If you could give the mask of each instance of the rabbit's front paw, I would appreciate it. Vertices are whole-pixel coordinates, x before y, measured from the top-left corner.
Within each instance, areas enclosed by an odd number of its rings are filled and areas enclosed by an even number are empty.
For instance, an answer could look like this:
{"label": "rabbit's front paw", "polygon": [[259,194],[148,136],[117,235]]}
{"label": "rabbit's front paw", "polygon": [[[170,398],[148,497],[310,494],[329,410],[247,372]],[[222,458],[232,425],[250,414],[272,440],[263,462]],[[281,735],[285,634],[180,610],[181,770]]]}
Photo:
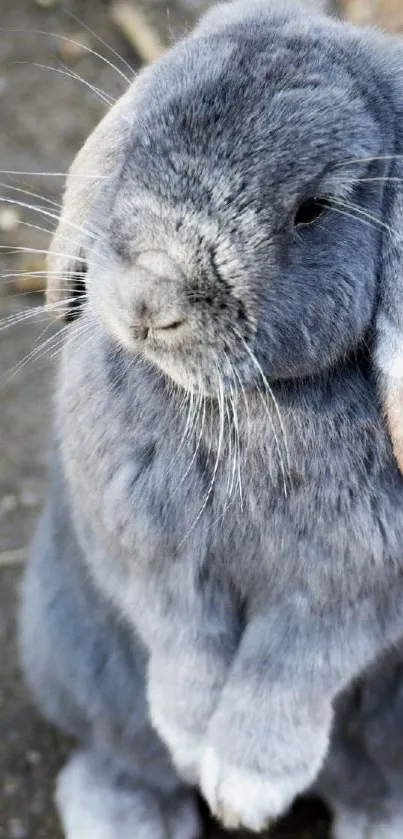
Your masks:
{"label": "rabbit's front paw", "polygon": [[322,766],[328,750],[332,715],[329,706],[315,707],[315,715],[303,705],[297,708],[278,701],[272,712],[268,703],[259,708],[258,697],[253,705],[249,706],[254,715],[236,714],[233,704],[230,710],[224,703],[211,722],[201,761],[201,789],[214,815],[228,828],[244,828],[259,832],[286,812],[296,796],[308,789],[316,778]]}
{"label": "rabbit's front paw", "polygon": [[288,776],[280,777],[273,777],[232,765],[221,760],[214,748],[208,747],[203,756],[201,772],[201,781],[202,791],[214,815],[227,829],[245,828],[259,833],[287,809],[296,794],[304,784],[303,779]]}

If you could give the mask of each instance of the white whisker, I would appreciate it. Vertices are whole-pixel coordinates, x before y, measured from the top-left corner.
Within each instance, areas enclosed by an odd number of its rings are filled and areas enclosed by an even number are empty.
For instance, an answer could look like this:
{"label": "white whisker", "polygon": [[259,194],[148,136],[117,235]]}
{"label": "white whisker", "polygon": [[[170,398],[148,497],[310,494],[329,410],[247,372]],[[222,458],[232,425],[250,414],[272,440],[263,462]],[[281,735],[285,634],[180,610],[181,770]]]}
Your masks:
{"label": "white whisker", "polygon": [[70,79],[81,82],[86,87],[93,93],[93,95],[109,107],[114,104],[114,100],[106,94],[106,92],[100,90],[90,83],[80,77],[72,71],[67,71],[64,69],[42,64],[38,62],[16,61],[13,64],[27,65],[48,71],[52,71]]}
{"label": "white whisker", "polygon": [[[238,402],[238,393],[231,388],[231,402],[233,413],[233,421],[235,432],[237,447],[237,473],[239,496],[240,496],[241,512],[243,512],[243,494],[242,490],[241,467],[241,439],[239,425],[237,408]],[[233,374],[234,376],[234,369]]]}
{"label": "white whisker", "polygon": [[[62,42],[72,44],[78,47],[84,52],[93,56],[115,71],[127,84],[130,84],[132,80],[119,68],[112,62],[104,56],[87,45],[68,37],[59,34],[36,29],[29,29],[30,34],[40,35],[53,38]],[[0,28],[0,32],[7,33],[7,32],[26,33],[26,30],[22,29],[18,29]]]}
{"label": "white whisker", "polygon": [[94,180],[105,180],[110,179],[113,175],[100,175],[90,174],[86,175],[70,173],[70,171],[62,172],[26,171],[22,170],[0,170],[1,175],[32,177],[46,177],[65,178],[68,176],[74,178]]}
{"label": "white whisker", "polygon": [[213,472],[207,491],[203,504],[193,523],[181,541],[178,546],[178,551],[182,547],[184,543],[193,531],[201,517],[207,505],[214,487],[219,465],[223,442],[224,432],[223,388],[220,376],[218,378],[219,389],[218,393],[219,419],[219,434],[216,457]]}
{"label": "white whisker", "polygon": [[281,415],[278,404],[276,400],[272,389],[269,384],[262,368],[256,357],[241,334],[235,330],[242,342],[251,360],[260,376],[271,401],[273,403],[281,431],[286,458],[287,470],[285,467],[280,445],[276,431],[274,421],[264,397],[259,388],[258,389],[260,396],[271,426],[278,454],[283,477],[284,495],[288,496],[287,480],[290,476],[290,466],[289,453],[285,428]]}
{"label": "white whisker", "polygon": [[[338,209],[338,207],[353,211],[353,213],[357,213],[360,215],[349,216],[363,222],[374,223],[369,226],[377,226],[385,230],[392,235],[397,234],[397,232],[386,223],[377,217],[357,205],[348,202],[344,200],[338,199],[332,197],[329,207],[331,209]],[[334,207],[334,203],[339,206]]]}
{"label": "white whisker", "polygon": [[[45,208],[4,196],[0,196],[0,202],[3,203],[8,204],[22,208],[31,210],[53,220],[60,221],[60,214],[56,214]],[[64,223],[73,229],[95,240],[99,234],[99,231],[93,233],[85,228],[70,221],[64,220]]]}
{"label": "white whisker", "polygon": [[[36,318],[41,315],[45,316],[48,321],[50,317],[46,309],[46,305],[42,305],[37,307],[33,307],[14,314],[0,320],[0,332],[12,327],[32,318]],[[54,304],[54,308],[63,307],[70,302],[74,303],[77,299],[75,298],[67,298],[67,299]]]}
{"label": "white whisker", "polygon": [[[202,404],[203,408],[199,433],[193,454],[187,468],[174,491],[170,497],[173,498],[185,480],[191,469],[194,463],[198,453],[201,443],[203,436],[205,419],[206,409],[206,401],[200,389],[199,395],[199,399],[197,417],[200,413],[200,408]],[[195,424],[195,426],[197,422],[197,418]]]}
{"label": "white whisker", "polygon": [[123,67],[124,65],[130,73],[133,73],[133,69],[129,63],[109,44],[103,39],[86,24],[71,12],[64,9],[64,13],[72,19],[93,36],[95,40],[103,46],[122,63]]}
{"label": "white whisker", "polygon": [[403,154],[388,154],[386,155],[373,156],[347,160],[334,166],[334,170],[335,169],[343,168],[353,164],[369,163],[381,161],[385,161],[399,159],[403,158]]}

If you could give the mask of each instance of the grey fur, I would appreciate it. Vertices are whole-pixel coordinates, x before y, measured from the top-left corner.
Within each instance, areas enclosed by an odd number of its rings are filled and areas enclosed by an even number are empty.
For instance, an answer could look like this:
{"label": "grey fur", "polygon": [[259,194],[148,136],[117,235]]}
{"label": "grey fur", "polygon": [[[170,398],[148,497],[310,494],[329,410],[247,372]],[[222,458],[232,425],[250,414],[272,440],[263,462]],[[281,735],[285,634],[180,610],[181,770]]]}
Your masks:
{"label": "grey fur", "polygon": [[[167,816],[174,794],[193,807],[148,719],[145,692],[151,721],[185,782],[199,785],[214,813],[229,827],[243,825],[258,830],[284,812],[297,794],[313,786],[336,808],[336,839],[394,839],[403,833],[403,749],[400,738],[403,686],[399,646],[403,633],[403,481],[394,458],[381,403],[399,352],[402,255],[398,230],[403,221],[399,201],[403,139],[403,48],[399,41],[327,18],[296,3],[245,2],[214,8],[192,35],[144,72],[84,147],[72,172],[52,258],[64,279],[50,288],[50,303],[62,296],[66,281],[85,262],[88,298],[66,344],[57,387],[54,455],[49,498],[25,581],[22,615],[22,650],[28,677],[46,714],[78,735],[86,752],[76,776],[102,788],[131,790],[133,823],[155,832],[136,796],[154,794],[168,835],[190,838],[198,829],[194,813],[180,833]],[[296,208],[314,196],[331,199],[332,207],[312,223],[295,229]],[[79,177],[93,167],[105,177],[95,189]],[[62,777],[59,799],[64,801],[72,784]],[[107,839],[124,835],[113,823]],[[77,829],[67,826],[68,839],[78,839]]]}

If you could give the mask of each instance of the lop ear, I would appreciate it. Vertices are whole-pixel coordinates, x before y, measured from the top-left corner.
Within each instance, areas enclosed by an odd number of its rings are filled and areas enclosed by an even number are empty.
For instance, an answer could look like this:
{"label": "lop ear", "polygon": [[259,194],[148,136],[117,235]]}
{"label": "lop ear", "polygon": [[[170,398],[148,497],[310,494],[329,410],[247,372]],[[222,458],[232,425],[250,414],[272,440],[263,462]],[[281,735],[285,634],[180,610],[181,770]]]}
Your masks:
{"label": "lop ear", "polygon": [[397,155],[394,164],[390,168],[386,196],[387,214],[385,218],[385,230],[383,236],[383,246],[378,305],[375,327],[375,362],[381,398],[386,421],[392,443],[395,456],[400,469],[403,474],[403,163],[400,159],[402,155]]}
{"label": "lop ear", "polygon": [[77,156],[70,169],[67,179],[61,216],[48,252],[47,308],[59,319],[72,319],[77,312],[78,294],[84,287],[84,279],[86,267],[86,256],[91,245],[97,239],[97,212],[101,198],[112,191],[121,167],[130,134],[134,109],[135,90],[133,85],[113,107],[94,130]]}

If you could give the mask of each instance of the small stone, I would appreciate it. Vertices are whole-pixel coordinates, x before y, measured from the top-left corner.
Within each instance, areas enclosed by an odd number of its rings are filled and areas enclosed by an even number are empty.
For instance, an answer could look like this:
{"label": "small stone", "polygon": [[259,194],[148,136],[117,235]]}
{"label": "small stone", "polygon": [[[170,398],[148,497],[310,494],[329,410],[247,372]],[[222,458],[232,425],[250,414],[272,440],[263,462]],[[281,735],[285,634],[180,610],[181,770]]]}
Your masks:
{"label": "small stone", "polygon": [[89,37],[82,33],[71,34],[71,37],[59,39],[58,44],[58,50],[59,54],[65,61],[73,63],[79,59],[91,49]]}
{"label": "small stone", "polygon": [[27,833],[21,819],[17,818],[13,818],[8,822],[9,835],[10,839],[24,839],[27,837]]}
{"label": "small stone", "polygon": [[57,5],[58,5],[59,1],[60,0],[35,0],[36,5],[46,9],[47,8],[52,8]]}
{"label": "small stone", "polygon": [[21,220],[21,216],[17,209],[10,207],[6,207],[0,210],[0,231],[7,233],[14,231],[18,226]]}
{"label": "small stone", "polygon": [[34,508],[38,506],[40,502],[39,496],[31,490],[27,489],[21,492],[19,496],[19,500],[22,507],[30,508]]}
{"label": "small stone", "polygon": [[11,797],[15,794],[18,789],[18,783],[16,779],[11,777],[6,777],[3,787],[5,797]]}
{"label": "small stone", "polygon": [[34,766],[38,765],[41,761],[41,753],[35,750],[29,750],[26,755],[27,759],[28,763],[29,763]]}
{"label": "small stone", "polygon": [[0,500],[0,516],[6,515],[15,510],[18,506],[18,500],[17,496],[13,495],[5,495]]}

